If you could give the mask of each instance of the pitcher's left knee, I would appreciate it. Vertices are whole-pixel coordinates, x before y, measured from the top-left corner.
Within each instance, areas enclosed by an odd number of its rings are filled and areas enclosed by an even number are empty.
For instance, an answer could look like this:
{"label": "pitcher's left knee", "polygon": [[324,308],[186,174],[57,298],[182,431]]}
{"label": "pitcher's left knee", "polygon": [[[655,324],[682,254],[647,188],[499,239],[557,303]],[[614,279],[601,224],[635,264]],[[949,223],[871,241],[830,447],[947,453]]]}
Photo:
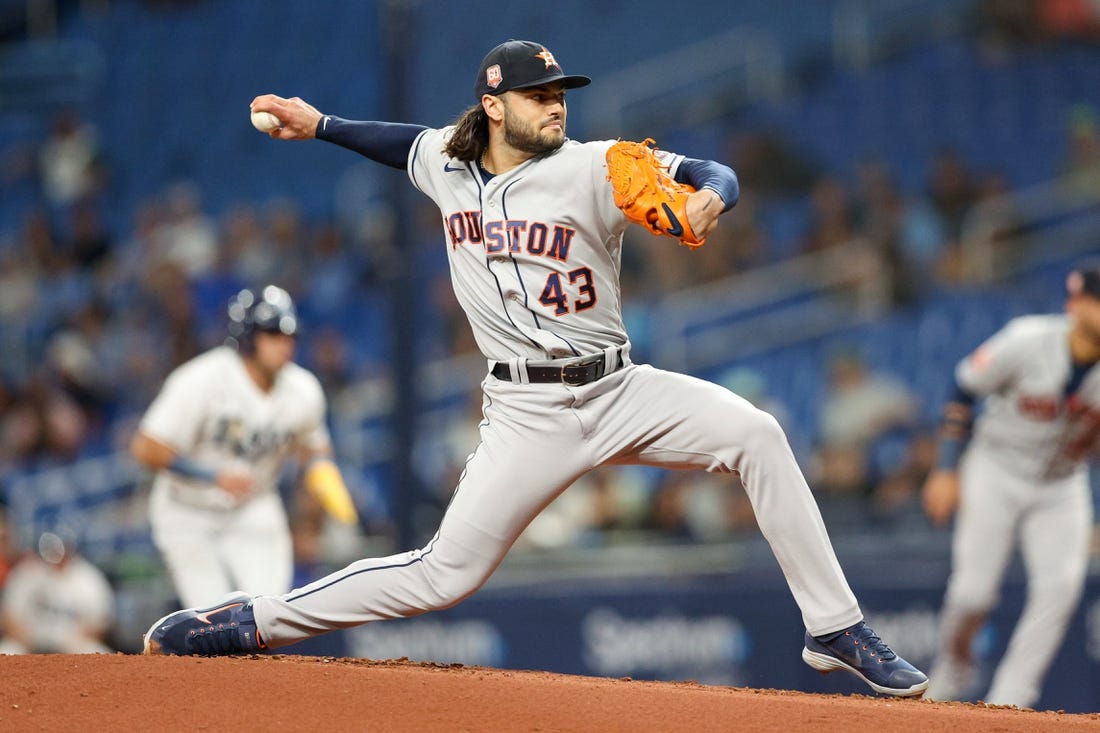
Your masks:
{"label": "pitcher's left knee", "polygon": [[738,426],[743,450],[748,457],[778,453],[786,454],[791,453],[785,432],[774,416],[762,410],[756,409],[741,418],[742,424]]}

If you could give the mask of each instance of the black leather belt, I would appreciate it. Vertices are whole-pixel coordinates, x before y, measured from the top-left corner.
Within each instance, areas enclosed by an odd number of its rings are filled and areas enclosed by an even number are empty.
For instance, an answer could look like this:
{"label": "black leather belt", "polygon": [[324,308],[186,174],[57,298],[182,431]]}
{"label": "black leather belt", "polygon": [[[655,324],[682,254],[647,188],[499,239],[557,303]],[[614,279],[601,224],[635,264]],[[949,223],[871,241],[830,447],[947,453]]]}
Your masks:
{"label": "black leather belt", "polygon": [[[610,368],[605,368],[605,358],[603,354],[577,362],[573,362],[562,366],[547,366],[527,365],[526,370],[529,383],[560,383],[572,386],[581,386],[598,380],[622,367],[623,363],[620,352],[616,351],[613,355]],[[512,381],[508,362],[497,362],[491,372],[493,376],[504,381]]]}

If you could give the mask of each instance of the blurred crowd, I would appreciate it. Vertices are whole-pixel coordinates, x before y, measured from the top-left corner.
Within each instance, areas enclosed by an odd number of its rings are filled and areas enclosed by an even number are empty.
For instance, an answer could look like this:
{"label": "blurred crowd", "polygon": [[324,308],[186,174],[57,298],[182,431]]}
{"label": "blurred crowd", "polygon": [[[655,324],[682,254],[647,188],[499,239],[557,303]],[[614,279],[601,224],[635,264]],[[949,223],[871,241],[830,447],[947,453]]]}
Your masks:
{"label": "blurred crowd", "polygon": [[[363,237],[334,222],[306,220],[293,199],[222,202],[216,214],[195,182],[174,182],[137,204],[122,232],[108,227],[103,204],[113,182],[107,154],[99,148],[95,126],[72,109],[62,111],[38,147],[4,150],[6,184],[33,179],[41,195],[16,226],[0,233],[0,337],[6,355],[0,373],[0,460],[7,470],[31,470],[117,449],[127,441],[134,421],[170,369],[224,338],[224,303],[239,288],[273,280],[289,290],[301,305],[307,327],[298,360],[319,373],[336,413],[352,419],[363,411],[361,382],[386,377],[385,343],[366,343],[354,325],[365,316],[355,309],[384,308],[389,243]],[[930,163],[924,190],[902,191],[883,161],[866,160],[853,186],[802,156],[772,133],[734,132],[725,155],[738,172],[744,193],[735,213],[701,250],[689,254],[635,228],[628,231],[623,268],[624,299],[652,298],[737,275],[781,259],[860,242],[887,262],[893,303],[901,307],[940,289],[981,276],[969,269],[963,234],[975,216],[997,214],[997,236],[1009,235],[1015,225],[1011,210],[987,202],[1003,202],[1007,184],[995,171],[975,171],[956,150],[944,150]],[[857,354],[847,354],[830,364],[831,383],[821,426],[789,425],[793,440],[813,445],[811,473],[823,493],[870,496],[869,475],[896,484],[901,478],[872,470],[865,446],[889,431],[920,430],[906,460],[926,462],[927,426],[915,425],[918,398],[885,375],[869,374]],[[475,353],[475,345],[450,289],[433,216],[419,211],[418,278],[433,298],[417,347],[425,359]],[[1082,106],[1068,123],[1066,173],[1076,186],[1093,186],[1100,166],[1100,127],[1093,109]],[[628,523],[668,528],[684,480],[662,477],[644,511],[622,502],[637,518],[592,518],[593,527]],[[796,242],[772,242],[759,213],[777,200],[801,197],[808,201],[808,216]],[[644,360],[649,348],[644,332],[635,336],[635,352]],[[455,420],[464,425],[476,419],[476,411],[456,410]],[[444,472],[435,472],[433,485],[449,486]],[[469,434],[457,450],[462,458],[472,445]],[[685,518],[674,531],[692,533]]]}

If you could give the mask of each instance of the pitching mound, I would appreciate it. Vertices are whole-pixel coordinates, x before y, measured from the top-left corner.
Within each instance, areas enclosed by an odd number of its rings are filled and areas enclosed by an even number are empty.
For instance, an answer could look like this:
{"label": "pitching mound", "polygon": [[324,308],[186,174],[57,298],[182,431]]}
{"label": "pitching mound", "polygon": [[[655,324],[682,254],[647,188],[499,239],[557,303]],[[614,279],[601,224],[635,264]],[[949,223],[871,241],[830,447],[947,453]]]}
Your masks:
{"label": "pitching mound", "polygon": [[704,686],[693,683],[648,682],[393,661],[375,661],[277,655],[214,659],[117,655],[107,656],[44,656],[0,657],[0,731],[143,730],[170,731],[220,730],[323,731],[582,731],[638,733],[649,731],[745,731],[762,732],[875,730],[880,733],[995,731],[1100,731],[1100,714],[1074,715],[959,704]]}

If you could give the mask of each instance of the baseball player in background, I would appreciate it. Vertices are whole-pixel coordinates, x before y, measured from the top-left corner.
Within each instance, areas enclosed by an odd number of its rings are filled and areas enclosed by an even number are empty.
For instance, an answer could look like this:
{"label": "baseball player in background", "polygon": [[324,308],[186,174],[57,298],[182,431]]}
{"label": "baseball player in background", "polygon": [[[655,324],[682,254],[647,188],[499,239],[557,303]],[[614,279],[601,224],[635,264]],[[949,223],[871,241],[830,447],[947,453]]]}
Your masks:
{"label": "baseball player in background", "polygon": [[[476,591],[489,577],[533,518],[578,478],[600,464],[640,464],[739,475],[804,618],[804,660],[819,671],[850,670],[881,694],[919,696],[928,684],[926,676],[894,653],[867,625],[839,565],[814,500],[777,420],[719,385],[631,362],[619,284],[622,236],[629,220],[615,203],[605,158],[614,141],[580,143],[566,137],[566,91],[589,84],[589,77],[565,75],[552,53],[539,43],[512,40],[495,47],[484,59],[475,80],[475,104],[452,125],[437,130],[409,124],[349,121],[323,114],[299,98],[256,97],[251,110],[271,113],[282,123],[270,136],[283,140],[319,139],[338,144],[378,162],[406,170],[413,185],[439,205],[455,293],[487,360],[480,441],[467,461],[436,535],[422,548],[385,558],[364,559],[309,585],[282,595],[236,594],[213,606],[176,612],[155,623],[144,636],[146,653],[189,654],[242,653],[285,645],[327,631],[454,606]],[[734,171],[719,163],[661,153],[671,175],[695,189],[686,202],[686,221],[674,225],[704,238],[739,197]]]}
{"label": "baseball player in background", "polygon": [[207,604],[234,590],[275,594],[290,590],[293,568],[292,536],[277,484],[285,462],[296,457],[304,469],[304,485],[332,515],[349,524],[357,521],[356,510],[332,457],[331,441],[325,421],[326,403],[320,383],[312,373],[293,362],[298,324],[293,300],[283,289],[270,285],[257,290],[244,289],[229,302],[229,343],[201,354],[173,370],[143,417],[130,447],[137,462],[155,471],[149,510],[153,539],[164,560],[181,603],[190,606]]}
{"label": "baseball player in background", "polygon": [[50,653],[73,654],[114,653],[107,641],[115,616],[114,592],[105,574],[78,551],[76,534],[59,527],[38,536],[37,553],[28,553],[12,568],[0,598],[0,629],[4,633],[0,643],[0,654],[37,654]]}
{"label": "baseball player in background", "polygon": [[[991,704],[1032,707],[1039,698],[1043,680],[1080,599],[1085,581],[1093,515],[1087,460],[1096,453],[1100,431],[1100,353],[1100,269],[1080,269],[1069,274],[1066,314],[1024,316],[1013,320],[959,363],[955,371],[955,393],[945,406],[937,469],[929,475],[922,494],[926,512],[935,523],[944,525],[957,510],[952,549],[952,566],[941,618],[941,648],[933,669],[929,698],[958,699],[974,683],[970,644],[996,602],[1014,548],[1019,545],[1028,582],[1025,606],[984,699]],[[979,400],[984,408],[975,423],[973,416]]]}

